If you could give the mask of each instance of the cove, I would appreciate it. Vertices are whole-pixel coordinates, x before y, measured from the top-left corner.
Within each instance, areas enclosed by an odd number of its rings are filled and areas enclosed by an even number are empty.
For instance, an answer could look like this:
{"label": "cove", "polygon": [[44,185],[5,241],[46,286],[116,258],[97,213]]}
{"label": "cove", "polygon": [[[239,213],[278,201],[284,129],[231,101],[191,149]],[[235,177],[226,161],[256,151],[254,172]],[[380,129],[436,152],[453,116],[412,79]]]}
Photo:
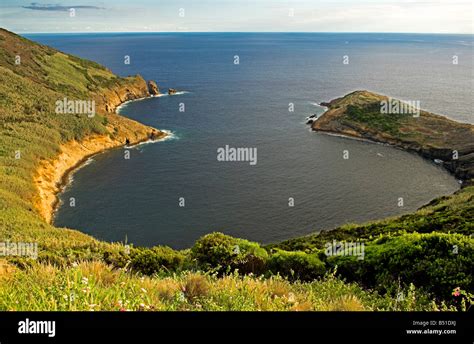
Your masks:
{"label": "cove", "polygon": [[[47,36],[44,42],[72,53],[95,60],[123,75],[140,73],[147,79],[156,80],[161,88],[175,87],[188,93],[169,97],[157,97],[129,103],[122,107],[121,114],[157,128],[171,130],[173,138],[162,142],[134,147],[127,161],[119,149],[96,156],[91,164],[75,173],[73,182],[60,196],[64,201],[74,196],[77,207],[60,206],[54,224],[81,230],[98,238],[110,241],[127,241],[136,245],[151,246],[161,244],[179,248],[188,248],[203,234],[218,231],[263,243],[276,242],[353,222],[358,223],[411,212],[438,196],[450,194],[459,188],[457,181],[442,168],[416,155],[387,146],[311,132],[305,124],[309,115],[321,115],[324,109],[316,104],[337,97],[359,88],[373,89],[403,99],[419,99],[430,111],[451,114],[460,120],[468,116],[468,97],[462,92],[469,89],[469,78],[447,67],[436,72],[444,80],[466,86],[453,91],[436,87],[429,65],[421,63],[420,56],[436,61],[438,54],[426,55],[427,48],[413,46],[405,36],[396,42],[383,41],[383,36],[369,41],[358,36],[261,34],[127,35],[112,36],[102,35],[71,37],[75,44],[67,43],[64,37]],[[252,166],[247,163],[221,163],[216,158],[217,148],[228,147],[255,147],[258,151],[258,163]],[[371,50],[370,64],[352,57],[349,67],[334,62],[343,50],[354,56],[364,52]],[[134,64],[126,66],[114,62],[114,57],[125,53],[132,46],[135,52]],[[408,82],[396,68],[416,70],[419,80]],[[446,46],[434,39],[426,45],[449,51]],[[452,96],[454,106],[448,110],[443,100]],[[237,53],[241,63],[236,67],[231,59]],[[343,159],[343,151],[349,151],[350,159]],[[179,198],[185,199],[185,207],[179,207]],[[294,103],[294,112],[287,111],[290,103]],[[289,198],[294,199],[294,207],[289,206]],[[100,44],[101,54],[93,52]],[[180,112],[181,104],[185,104],[185,112]],[[397,201],[404,199],[402,207]]]}

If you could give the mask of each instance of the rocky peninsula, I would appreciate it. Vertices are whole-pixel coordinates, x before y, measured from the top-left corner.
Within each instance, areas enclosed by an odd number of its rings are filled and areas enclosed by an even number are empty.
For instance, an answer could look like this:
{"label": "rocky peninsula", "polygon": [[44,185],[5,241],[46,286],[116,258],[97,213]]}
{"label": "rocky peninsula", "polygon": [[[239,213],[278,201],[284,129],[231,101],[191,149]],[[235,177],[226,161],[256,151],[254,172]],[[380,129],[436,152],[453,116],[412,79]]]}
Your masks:
{"label": "rocky peninsula", "polygon": [[393,99],[386,96],[363,90],[354,92],[328,102],[321,103],[321,105],[327,107],[327,111],[316,120],[310,123],[312,130],[316,131],[343,135],[395,146],[405,150],[414,152],[443,166],[462,182],[463,186],[472,185],[474,176],[474,126],[470,124],[457,122],[442,116],[419,109],[410,113],[399,111],[384,111],[383,106],[387,104],[395,104],[393,110],[406,108],[403,101]]}

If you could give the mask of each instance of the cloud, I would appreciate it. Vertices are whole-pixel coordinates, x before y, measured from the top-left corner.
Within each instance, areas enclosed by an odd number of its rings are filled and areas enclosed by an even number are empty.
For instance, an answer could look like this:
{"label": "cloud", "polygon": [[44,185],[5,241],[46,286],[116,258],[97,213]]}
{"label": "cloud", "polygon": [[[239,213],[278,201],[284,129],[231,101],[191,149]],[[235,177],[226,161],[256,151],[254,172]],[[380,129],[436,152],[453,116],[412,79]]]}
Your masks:
{"label": "cloud", "polygon": [[72,8],[77,9],[103,9],[103,8],[95,6],[84,5],[80,5],[62,6],[58,4],[46,4],[32,3],[28,6],[21,6],[26,9],[45,11],[68,11]]}
{"label": "cloud", "polygon": [[[189,31],[193,32],[208,31],[232,31],[338,32],[413,32],[436,33],[474,33],[472,0],[339,0],[335,1],[323,0],[247,0],[179,0],[179,7],[175,1],[137,0],[31,0],[23,0],[22,8],[18,4],[19,0],[0,0],[0,21],[2,25],[14,31],[27,32],[76,32],[90,26],[90,31],[104,32],[111,31],[156,31],[160,32]],[[67,13],[72,7],[84,12],[77,15],[73,22],[69,17],[61,14]],[[186,8],[186,16],[180,18],[178,8]],[[295,15],[290,15],[292,8]]]}

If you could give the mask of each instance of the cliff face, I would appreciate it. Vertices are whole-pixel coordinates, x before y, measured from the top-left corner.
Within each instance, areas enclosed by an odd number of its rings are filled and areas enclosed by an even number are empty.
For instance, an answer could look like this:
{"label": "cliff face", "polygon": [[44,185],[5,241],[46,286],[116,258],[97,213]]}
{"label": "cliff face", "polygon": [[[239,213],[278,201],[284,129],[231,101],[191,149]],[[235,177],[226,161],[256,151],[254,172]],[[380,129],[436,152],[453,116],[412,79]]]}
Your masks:
{"label": "cliff face", "polygon": [[384,113],[380,111],[382,102],[390,101],[389,97],[366,91],[357,91],[323,104],[329,108],[320,118],[311,124],[313,130],[341,134],[396,146],[406,150],[413,151],[428,159],[437,160],[459,179],[463,180],[465,185],[473,184],[474,172],[474,126],[468,124],[455,122],[445,117],[426,112],[421,110],[417,117],[412,114]]}
{"label": "cliff face", "polygon": [[121,80],[106,89],[101,90],[96,99],[96,104],[98,108],[98,112],[111,113],[115,112],[116,108],[122,103],[129,100],[138,99],[150,96],[146,81],[140,76],[138,75],[133,77],[129,77]]}
{"label": "cliff face", "polygon": [[[27,218],[31,220],[39,215],[49,223],[56,200],[56,196],[65,175],[79,163],[89,156],[110,148],[122,146],[127,142],[131,144],[150,139],[158,139],[167,135],[163,132],[114,113],[118,105],[128,100],[143,98],[150,95],[147,84],[141,76],[119,77],[103,66],[34,42],[0,28],[0,104],[0,138],[2,149],[0,156],[0,165],[12,166],[12,172],[0,171],[0,208],[24,214],[19,218],[19,223]],[[56,101],[66,99],[71,100],[88,101],[95,100],[95,116],[80,111],[65,112],[57,110]],[[9,229],[10,234],[22,235],[25,227],[21,225]],[[21,157],[15,158],[16,151]]]}
{"label": "cliff face", "polygon": [[[110,116],[108,128],[110,135],[91,135],[80,141],[73,140],[61,145],[59,154],[54,158],[41,161],[36,171],[34,182],[38,190],[38,194],[34,201],[34,205],[40,215],[47,223],[51,223],[54,211],[58,202],[57,193],[61,191],[61,187],[67,182],[67,177],[71,171],[89,157],[112,148],[123,146],[127,138],[132,145],[149,139],[152,129],[142,126],[131,120],[126,122],[116,114]],[[164,132],[155,131],[154,139],[160,139],[166,136]]]}
{"label": "cliff face", "polygon": [[128,100],[146,97],[150,95],[149,89],[145,80],[140,75],[123,78],[119,77],[106,68],[92,61],[82,59],[72,55],[66,54],[49,47],[35,43],[8,31],[0,28],[0,67],[4,67],[30,83],[46,88],[48,93],[55,92],[46,104],[42,104],[41,108],[49,108],[54,109],[54,101],[66,97],[70,99],[89,100],[94,99],[96,103],[96,113],[113,113],[118,105]]}
{"label": "cliff face", "polygon": [[109,88],[103,88],[95,94],[96,108],[97,112],[106,116],[107,122],[104,135],[91,134],[79,141],[73,140],[61,144],[59,148],[60,153],[52,159],[41,160],[34,177],[34,184],[39,192],[33,201],[34,206],[45,221],[51,223],[54,211],[58,203],[57,194],[65,182],[68,175],[76,166],[89,157],[109,149],[122,146],[127,142],[134,144],[151,139],[156,140],[166,137],[166,133],[114,113],[116,109],[123,102],[150,96],[146,81],[140,76],[117,79]]}

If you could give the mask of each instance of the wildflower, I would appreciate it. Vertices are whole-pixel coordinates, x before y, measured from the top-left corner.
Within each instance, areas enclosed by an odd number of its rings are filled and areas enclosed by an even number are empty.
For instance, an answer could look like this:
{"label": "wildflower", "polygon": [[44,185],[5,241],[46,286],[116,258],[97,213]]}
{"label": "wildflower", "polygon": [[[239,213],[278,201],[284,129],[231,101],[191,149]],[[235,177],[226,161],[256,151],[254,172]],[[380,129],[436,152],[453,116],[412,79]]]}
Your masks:
{"label": "wildflower", "polygon": [[89,284],[88,283],[88,278],[87,277],[83,277],[82,279],[82,283],[85,285]]}
{"label": "wildflower", "polygon": [[147,290],[145,288],[141,288],[141,290],[143,293],[147,293]]}
{"label": "wildflower", "polygon": [[458,287],[454,289],[452,295],[456,297],[457,297],[461,295],[461,291],[460,287]]}
{"label": "wildflower", "polygon": [[295,295],[291,292],[288,294],[288,302],[293,303],[296,301]]}
{"label": "wildflower", "polygon": [[179,302],[184,302],[186,299],[185,294],[183,292],[179,292],[178,294],[177,292],[177,298]]}

